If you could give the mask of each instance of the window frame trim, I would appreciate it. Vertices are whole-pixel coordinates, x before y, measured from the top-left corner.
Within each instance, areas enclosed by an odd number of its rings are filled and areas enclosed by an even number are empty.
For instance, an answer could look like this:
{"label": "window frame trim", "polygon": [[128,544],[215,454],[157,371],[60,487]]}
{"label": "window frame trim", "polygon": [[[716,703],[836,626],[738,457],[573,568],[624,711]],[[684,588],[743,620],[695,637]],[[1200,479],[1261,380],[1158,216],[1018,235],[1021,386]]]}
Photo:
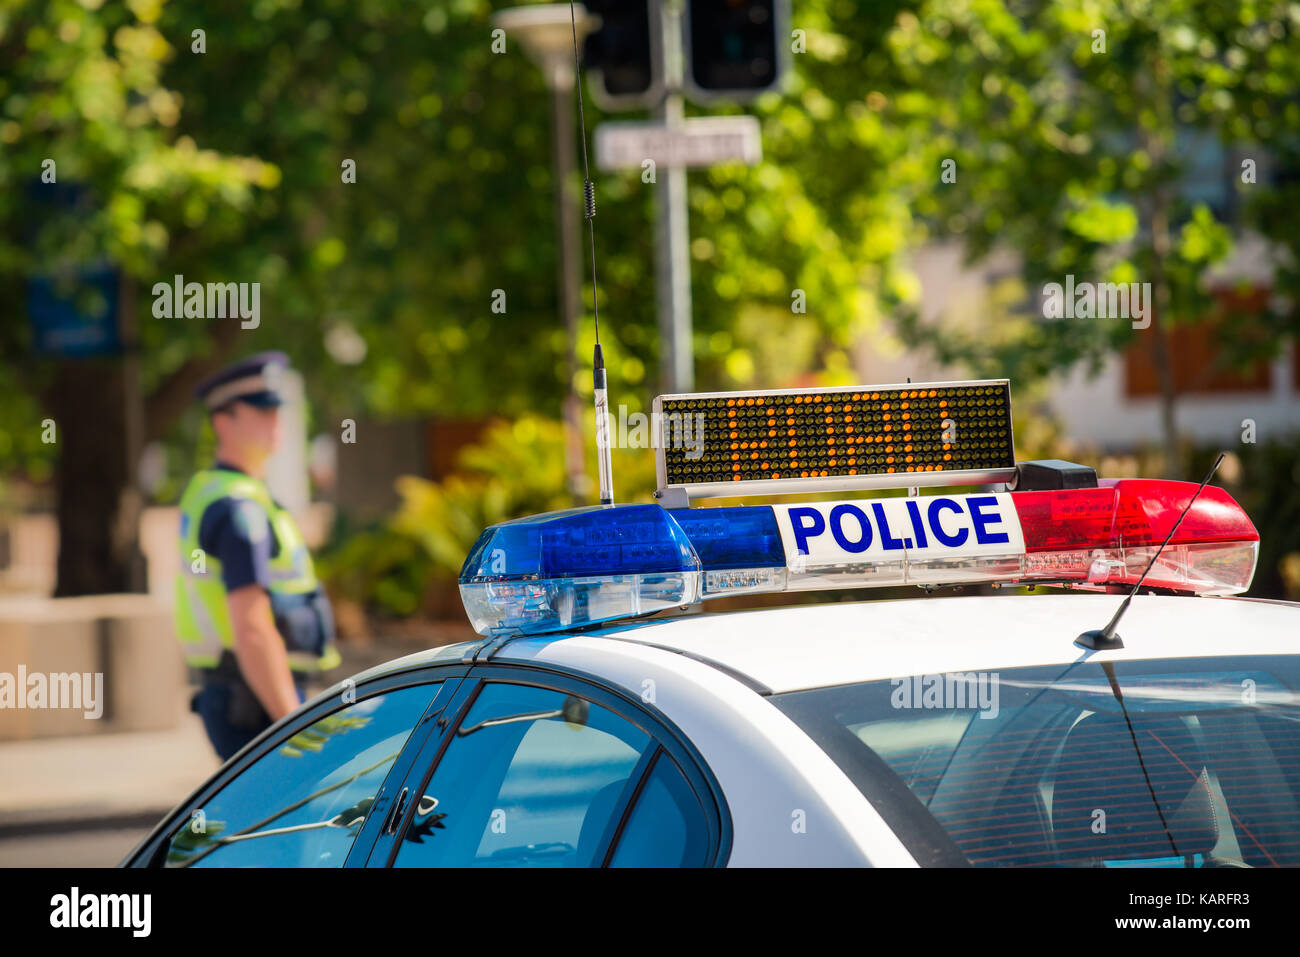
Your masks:
{"label": "window frame trim", "polygon": [[[455,692],[446,701],[452,701],[469,668],[460,662],[451,662],[378,676],[357,687],[355,701],[344,703],[336,694],[293,713],[263,731],[163,817],[148,834],[126,857],[121,866],[131,868],[162,868],[161,853],[178,824],[270,752],[277,749],[293,736],[322,719],[372,697],[409,687],[456,682]],[[389,787],[394,774],[418,738],[422,744],[442,707],[435,711],[434,707],[443,696],[440,690],[429,702],[414,726],[376,793],[376,799],[342,867],[348,867],[368,828],[383,795],[392,792]]]}
{"label": "window frame trim", "polygon": [[[416,750],[401,779],[395,783],[393,790],[399,794],[399,788],[408,791],[411,796],[391,833],[378,833],[367,851],[364,867],[391,869],[426,788],[449,746],[485,683],[472,675],[473,668],[467,668],[467,673],[443,712],[452,712],[451,720],[437,728],[437,737],[431,732]],[[421,776],[418,769],[424,765],[427,753],[429,771]]]}
{"label": "window frame trim", "polygon": [[[416,774],[421,758],[417,757],[408,776],[396,787],[409,787],[412,794],[422,794],[437,771],[451,741],[483,688],[490,682],[516,684],[581,696],[635,726],[651,739],[633,771],[615,809],[616,827],[603,833],[595,857],[605,867],[617,846],[622,830],[657,756],[663,751],[672,757],[695,795],[704,816],[708,840],[703,867],[722,867],[729,860],[732,843],[732,826],[725,798],[715,776],[695,747],[658,708],[636,700],[631,694],[594,675],[576,670],[564,670],[521,663],[487,661],[472,666],[461,687],[462,699],[454,719],[442,731],[443,737],[424,775]],[[372,860],[370,866],[392,868],[400,850],[417,802],[413,799],[392,839],[391,847],[380,864]],[[371,853],[376,855],[382,847],[382,837]]]}
{"label": "window frame trim", "polygon": [[619,795],[608,822],[597,844],[596,858],[600,862],[596,866],[601,869],[607,868],[630,816],[646,785],[651,770],[664,750],[658,739],[651,736],[651,744],[642,754]]}
{"label": "window frame trim", "polygon": [[345,861],[344,868],[363,868],[367,866],[372,849],[382,836],[381,830],[389,815],[389,808],[394,795],[400,795],[400,788],[411,768],[417,761],[426,742],[437,730],[439,720],[458,698],[463,690],[468,669],[457,664],[442,682],[442,686],[450,692],[445,697],[441,692],[433,699],[395,760],[376,794],[375,799]]}

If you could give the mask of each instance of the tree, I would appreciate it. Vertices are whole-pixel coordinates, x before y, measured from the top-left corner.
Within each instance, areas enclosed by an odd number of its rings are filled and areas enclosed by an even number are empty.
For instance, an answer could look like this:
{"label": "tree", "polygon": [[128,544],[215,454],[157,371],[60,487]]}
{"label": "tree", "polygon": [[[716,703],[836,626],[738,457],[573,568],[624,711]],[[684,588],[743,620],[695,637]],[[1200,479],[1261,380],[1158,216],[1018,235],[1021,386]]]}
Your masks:
{"label": "tree", "polygon": [[[195,382],[235,354],[284,347],[303,370],[320,427],[362,415],[478,414],[557,409],[567,389],[563,331],[555,324],[554,246],[544,86],[515,43],[494,54],[488,0],[422,7],[397,0],[239,3],[232,0],[131,0],[126,5],[30,0],[12,5],[0,19],[0,224],[0,287],[10,303],[23,303],[31,277],[107,262],[121,275],[126,356],[93,361],[35,357],[24,308],[10,308],[0,320],[8,386],[0,402],[0,456],[8,472],[57,468],[61,536],[59,594],[129,588],[139,496],[134,474],[140,445],[160,438],[193,452],[201,420],[189,396]],[[910,220],[895,162],[907,145],[858,88],[889,67],[874,51],[892,20],[894,9],[868,5],[833,29],[827,1],[815,0],[800,11],[808,52],[798,55],[790,97],[772,96],[758,105],[768,157],[759,167],[693,173],[691,187],[697,354],[704,386],[744,385],[814,363],[842,382],[851,377],[845,347],[877,321]],[[647,370],[658,366],[648,236],[654,185],[622,174],[600,177],[600,293],[614,404],[648,405]],[[255,329],[232,319],[166,318],[155,313],[154,285],[180,274],[186,281],[259,283],[261,316]],[[84,191],[84,205],[60,217],[42,215],[39,177],[44,159],[55,159],[59,181]],[[365,343],[365,356],[337,360],[329,345],[340,337]],[[61,423],[59,443],[42,446],[35,428],[49,414]],[[790,311],[795,289],[806,293],[807,314]],[[587,321],[579,359],[589,363],[591,324]]]}
{"label": "tree", "polygon": [[[154,9],[143,3],[138,17],[119,7],[99,12],[68,1],[12,7],[0,22],[0,59],[10,65],[0,82],[2,98],[0,188],[0,287],[11,306],[0,326],[8,382],[3,411],[10,433],[20,437],[9,450],[29,454],[40,451],[29,439],[49,417],[54,421],[61,535],[58,594],[128,590],[140,580],[134,545],[141,500],[134,481],[135,461],[144,438],[161,430],[160,409],[176,407],[187,386],[217,363],[222,342],[229,343],[238,327],[221,327],[208,350],[197,349],[158,386],[148,416],[136,400],[141,363],[135,335],[141,307],[139,279],[151,273],[165,250],[196,253],[229,240],[260,189],[274,184],[275,167],[256,160],[200,150],[190,138],[174,134],[180,101],[159,79],[168,46],[152,24]],[[41,276],[76,289],[79,274],[106,263],[118,270],[118,304],[127,351],[120,359],[29,359],[31,330],[24,320],[31,279]],[[184,218],[194,208],[214,210],[195,223]]]}
{"label": "tree", "polygon": [[[1203,143],[1266,148],[1293,158],[1300,117],[1296,99],[1300,29],[1291,6],[1273,2],[1210,3],[1180,0],[1151,5],[1114,0],[1087,3],[994,1],[968,4],[928,3],[900,16],[888,42],[904,93],[894,102],[890,118],[915,132],[915,147],[934,174],[935,187],[917,203],[938,236],[960,236],[972,259],[1000,246],[1018,252],[1032,312],[1041,314],[1040,290],[1070,274],[1096,282],[1149,282],[1154,300],[1149,333],[1122,321],[1008,322],[1014,332],[984,330],[978,339],[908,322],[914,341],[929,341],[947,358],[963,358],[1000,375],[1016,369],[1035,377],[1085,361],[1094,366],[1136,335],[1148,336],[1159,377],[1165,466],[1172,475],[1181,471],[1169,337],[1172,327],[1204,319],[1213,303],[1203,282],[1206,269],[1229,254],[1233,240],[1229,211],[1189,200],[1178,188]],[[1254,317],[1239,316],[1229,333],[1225,362],[1276,354],[1296,320],[1292,305]],[[1257,219],[1269,240],[1295,250],[1294,232],[1274,217]],[[1262,183],[1237,187],[1259,209],[1276,208],[1277,189]],[[955,160],[956,182],[943,183],[938,174],[944,159]],[[1294,283],[1295,258],[1278,279],[1280,289]]]}

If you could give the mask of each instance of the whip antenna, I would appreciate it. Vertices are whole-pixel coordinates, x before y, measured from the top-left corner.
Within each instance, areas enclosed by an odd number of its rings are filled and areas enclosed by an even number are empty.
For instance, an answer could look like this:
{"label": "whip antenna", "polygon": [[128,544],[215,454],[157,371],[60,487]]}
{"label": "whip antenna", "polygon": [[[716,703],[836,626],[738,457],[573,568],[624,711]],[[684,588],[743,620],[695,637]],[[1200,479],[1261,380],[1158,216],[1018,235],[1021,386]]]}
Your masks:
{"label": "whip antenna", "polygon": [[1134,584],[1110,621],[1103,629],[1086,631],[1076,638],[1076,644],[1095,650],[1122,648],[1123,642],[1119,635],[1115,634],[1115,629],[1136,594],[1193,504],[1217,471],[1227,452],[1220,452],[1207,474],[1191,497],[1168,533],[1164,541],[1155,551],[1142,574]]}
{"label": "whip antenna", "polygon": [[588,224],[590,252],[592,267],[593,312],[595,323],[595,342],[593,354],[593,378],[599,482],[600,505],[613,504],[612,468],[609,432],[607,378],[599,336],[599,323],[595,241],[594,237],[595,199],[595,188],[590,176],[582,90],[582,72],[577,40],[574,0],[570,0],[577,97],[581,136],[584,176],[584,214]]}

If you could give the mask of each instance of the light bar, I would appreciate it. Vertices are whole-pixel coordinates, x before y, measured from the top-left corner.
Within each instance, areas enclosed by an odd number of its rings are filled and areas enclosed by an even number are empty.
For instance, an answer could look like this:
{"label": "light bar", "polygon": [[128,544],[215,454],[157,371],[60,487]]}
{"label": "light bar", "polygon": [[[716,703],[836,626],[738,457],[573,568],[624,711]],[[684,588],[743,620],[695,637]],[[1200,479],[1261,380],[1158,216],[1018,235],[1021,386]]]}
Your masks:
{"label": "light bar", "polygon": [[[655,505],[628,505],[557,512],[494,526],[483,532],[463,567],[459,586],[469,619],[481,634],[543,633],[639,615],[726,595],[838,588],[979,583],[1051,584],[1090,589],[1117,589],[1135,584],[1198,487],[1194,483],[1142,480],[1105,481],[1098,488],[906,497],[670,511]],[[1241,507],[1222,488],[1204,488],[1145,580],[1150,587],[1194,594],[1225,595],[1248,589],[1257,559],[1259,535]]]}
{"label": "light bar", "polygon": [[1006,482],[1015,472],[1008,379],[840,388],[662,395],[653,401],[658,488],[676,490],[687,499],[726,495],[778,494],[845,489],[974,484]]}

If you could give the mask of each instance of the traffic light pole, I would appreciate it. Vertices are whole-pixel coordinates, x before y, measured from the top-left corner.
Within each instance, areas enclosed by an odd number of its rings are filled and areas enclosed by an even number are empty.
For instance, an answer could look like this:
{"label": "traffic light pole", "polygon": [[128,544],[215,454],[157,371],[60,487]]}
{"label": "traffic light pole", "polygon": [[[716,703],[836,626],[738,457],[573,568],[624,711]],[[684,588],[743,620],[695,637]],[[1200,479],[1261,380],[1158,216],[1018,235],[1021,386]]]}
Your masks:
{"label": "traffic light pole", "polygon": [[[685,167],[670,163],[656,170],[656,296],[661,347],[661,388],[666,393],[690,392],[694,387],[694,378],[687,191],[687,172]],[[657,44],[652,44],[653,54],[659,58],[660,75],[664,78],[665,95],[655,110],[656,117],[668,128],[681,127],[684,116],[684,53],[682,47],[681,0],[653,0],[653,9],[657,14]]]}

